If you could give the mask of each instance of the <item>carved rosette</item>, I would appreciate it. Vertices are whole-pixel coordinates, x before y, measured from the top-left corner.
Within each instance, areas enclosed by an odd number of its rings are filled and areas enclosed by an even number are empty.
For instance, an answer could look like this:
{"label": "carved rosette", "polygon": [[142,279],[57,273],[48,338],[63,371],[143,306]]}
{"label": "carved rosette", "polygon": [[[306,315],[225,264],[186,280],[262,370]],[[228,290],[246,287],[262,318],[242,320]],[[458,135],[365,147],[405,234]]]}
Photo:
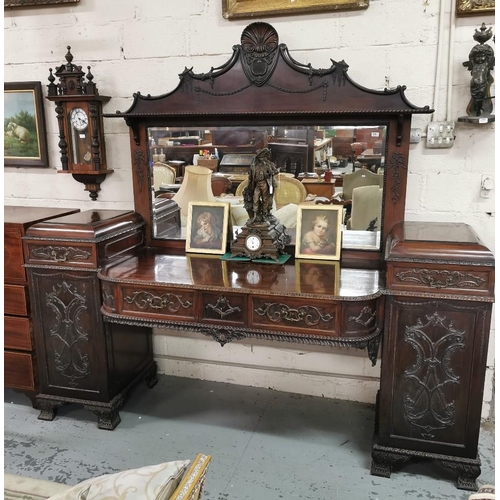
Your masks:
{"label": "carved rosette", "polygon": [[156,295],[150,292],[142,291],[137,291],[123,298],[128,304],[135,304],[140,310],[162,310],[166,309],[170,312],[177,312],[182,308],[186,309],[192,306],[191,301],[183,301],[181,296],[170,293],[160,295]]}
{"label": "carved rosette", "polygon": [[55,369],[63,376],[68,378],[70,385],[77,386],[78,380],[87,377],[90,373],[90,363],[87,355],[82,354],[81,345],[89,343],[89,333],[84,331],[81,319],[81,315],[87,311],[87,301],[84,293],[80,294],[75,287],[64,281],[53,287],[51,292],[46,294],[46,305],[53,311],[55,324],[50,330],[50,335],[52,342]]}
{"label": "carved rosette", "polygon": [[478,288],[486,282],[485,278],[475,276],[469,273],[457,271],[420,269],[412,269],[400,272],[395,275],[397,279],[403,282],[411,282],[426,285],[432,288],[439,289],[450,287],[461,288]]}
{"label": "carved rosette", "polygon": [[415,350],[416,358],[414,365],[404,371],[404,381],[408,388],[405,392],[404,409],[403,415],[405,420],[413,426],[420,429],[423,439],[431,439],[435,437],[434,431],[451,427],[456,424],[455,401],[450,401],[450,391],[446,391],[448,386],[460,384],[460,377],[453,372],[451,359],[454,351],[465,348],[465,331],[459,331],[455,329],[451,320],[446,323],[446,317],[442,317],[436,312],[426,318],[426,324],[419,318],[416,325],[406,326],[404,340]]}

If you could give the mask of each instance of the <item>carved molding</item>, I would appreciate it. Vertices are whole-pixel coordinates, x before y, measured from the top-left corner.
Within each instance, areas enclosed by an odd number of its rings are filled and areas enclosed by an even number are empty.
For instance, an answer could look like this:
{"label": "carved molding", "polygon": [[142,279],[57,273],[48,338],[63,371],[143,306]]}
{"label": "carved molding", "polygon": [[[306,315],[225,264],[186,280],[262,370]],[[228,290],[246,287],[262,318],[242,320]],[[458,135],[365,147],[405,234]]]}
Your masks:
{"label": "carved molding", "polygon": [[358,316],[349,316],[348,319],[349,322],[354,322],[366,327],[373,321],[375,320],[376,316],[376,310],[372,310],[370,306],[365,306],[360,312]]}
{"label": "carved molding", "polygon": [[[416,358],[414,365],[404,371],[404,380],[407,385],[411,385],[415,390],[407,390],[405,393],[403,418],[413,426],[419,428],[424,439],[431,439],[435,437],[434,431],[451,427],[456,424],[456,414],[455,401],[449,401],[449,392],[447,386],[460,384],[460,377],[454,373],[451,364],[452,353],[456,350],[465,348],[465,331],[459,331],[454,328],[453,322],[435,312],[431,315],[426,315],[427,322],[425,324],[418,317],[417,324],[405,327],[404,341],[415,350]],[[432,340],[433,335],[437,340]]]}
{"label": "carved molding", "polygon": [[186,309],[192,306],[191,301],[183,301],[181,295],[177,295],[170,293],[160,295],[156,295],[150,292],[142,291],[137,291],[123,298],[128,304],[135,304],[139,309],[144,310],[148,309],[159,310],[167,309],[170,312],[178,312],[182,308]]}
{"label": "carved molding", "polygon": [[145,156],[143,151],[139,149],[136,149],[133,154],[133,162],[138,181],[139,191],[142,192],[145,180],[145,170],[147,165]]}
{"label": "carved molding", "polygon": [[388,170],[391,172],[393,183],[391,190],[391,198],[394,205],[400,200],[401,196],[400,189],[402,181],[402,170],[407,168],[405,156],[399,152],[393,152],[390,158],[388,166]]}
{"label": "carved molding", "polygon": [[210,309],[219,314],[221,319],[235,312],[241,312],[241,308],[237,306],[235,307],[231,306],[229,300],[224,296],[220,296],[217,301],[215,305],[213,304],[206,304],[206,308]]}
{"label": "carved molding", "polygon": [[54,325],[49,332],[52,342],[54,362],[55,369],[63,376],[68,378],[70,385],[77,386],[78,380],[87,377],[90,373],[90,362],[87,355],[82,353],[81,345],[89,343],[89,333],[84,331],[80,316],[88,310],[87,301],[85,297],[85,286],[81,295],[76,288],[64,281],[52,287],[52,291],[46,294],[46,305],[54,314]]}
{"label": "carved molding", "polygon": [[308,305],[295,308],[291,308],[287,305],[282,303],[265,303],[264,307],[260,307],[254,310],[259,316],[265,316],[271,321],[277,323],[283,321],[294,323],[302,323],[308,326],[313,326],[317,325],[322,321],[327,323],[334,319],[334,315],[330,314],[331,313],[322,314],[318,308]]}
{"label": "carved molding", "polygon": [[69,246],[44,246],[42,247],[35,247],[30,249],[30,252],[33,257],[42,259],[51,260],[58,262],[74,261],[79,260],[88,260],[92,253],[82,249]]}
{"label": "carved molding", "polygon": [[464,288],[468,288],[479,287],[485,283],[486,279],[481,277],[475,276],[469,273],[456,271],[425,269],[412,269],[400,272],[395,274],[396,278],[403,282],[411,282],[424,284],[432,288],[440,289],[449,287]]}

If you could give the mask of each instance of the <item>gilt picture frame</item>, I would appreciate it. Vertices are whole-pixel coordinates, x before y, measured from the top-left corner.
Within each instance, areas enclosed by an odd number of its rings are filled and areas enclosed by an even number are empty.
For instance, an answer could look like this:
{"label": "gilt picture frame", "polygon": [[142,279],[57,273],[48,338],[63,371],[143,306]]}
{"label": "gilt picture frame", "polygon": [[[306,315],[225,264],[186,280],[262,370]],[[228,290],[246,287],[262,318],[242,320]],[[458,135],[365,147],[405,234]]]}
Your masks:
{"label": "gilt picture frame", "polygon": [[4,9],[9,9],[27,7],[38,7],[58,5],[62,4],[66,4],[79,3],[81,0],[4,0]]}
{"label": "gilt picture frame", "polygon": [[456,0],[456,15],[459,17],[465,16],[484,15],[495,15],[495,0]]}
{"label": "gilt picture frame", "polygon": [[228,20],[246,19],[250,19],[254,17],[288,15],[349,10],[366,9],[369,5],[369,0],[301,0],[300,2],[280,1],[278,2],[266,0],[222,0],[222,5],[223,17]]}
{"label": "gilt picture frame", "polygon": [[341,205],[307,205],[303,204],[298,206],[297,215],[297,222],[295,252],[295,258],[331,260],[340,260],[342,234],[341,227],[343,211]]}
{"label": "gilt picture frame", "polygon": [[42,89],[41,82],[4,82],[4,167],[48,167],[47,141],[43,103]]}
{"label": "gilt picture frame", "polygon": [[230,207],[229,203],[219,202],[189,202],[186,230],[186,252],[224,255],[227,249],[228,234],[231,230],[229,222],[229,213]]}

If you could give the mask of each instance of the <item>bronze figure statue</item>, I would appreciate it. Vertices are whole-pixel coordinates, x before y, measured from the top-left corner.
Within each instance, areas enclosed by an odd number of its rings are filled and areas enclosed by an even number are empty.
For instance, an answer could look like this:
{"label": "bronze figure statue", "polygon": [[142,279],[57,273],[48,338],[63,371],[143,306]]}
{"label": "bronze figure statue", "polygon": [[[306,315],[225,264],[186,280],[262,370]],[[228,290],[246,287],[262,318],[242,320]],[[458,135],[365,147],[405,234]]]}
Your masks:
{"label": "bronze figure statue", "polygon": [[248,185],[243,192],[244,206],[249,215],[250,222],[263,222],[269,219],[271,212],[276,184],[275,175],[279,173],[279,170],[271,160],[271,150],[268,148],[264,148],[258,151],[252,164],[249,172]]}
{"label": "bronze figure statue", "polygon": [[482,23],[481,29],[475,31],[473,38],[479,43],[473,47],[469,54],[469,59],[462,64],[471,72],[470,92],[471,99],[468,105],[467,110],[468,115],[474,117],[483,117],[491,115],[493,109],[492,98],[490,92],[490,87],[494,80],[490,73],[493,69],[495,63],[494,52],[491,46],[485,44],[492,36],[492,31],[491,27],[487,29],[485,23]]}

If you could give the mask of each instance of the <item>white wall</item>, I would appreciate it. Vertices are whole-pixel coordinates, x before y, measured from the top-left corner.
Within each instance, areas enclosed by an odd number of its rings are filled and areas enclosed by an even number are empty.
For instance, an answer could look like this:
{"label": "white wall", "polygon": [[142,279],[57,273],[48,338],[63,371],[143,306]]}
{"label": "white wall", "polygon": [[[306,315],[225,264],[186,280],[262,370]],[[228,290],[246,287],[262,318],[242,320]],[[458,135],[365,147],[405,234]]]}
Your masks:
{"label": "white wall", "polygon": [[[63,63],[67,45],[71,45],[76,64],[90,65],[101,94],[112,96],[104,112],[129,109],[135,91],[159,95],[176,88],[179,73],[187,66],[200,73],[225,63],[248,21],[226,21],[221,16],[221,0],[81,0],[77,5],[4,11],[5,81],[39,80],[46,85],[49,68]],[[407,85],[406,95],[415,106],[433,105],[439,18],[439,0],[371,0],[368,10],[259,19],[272,23],[297,60],[318,67],[330,67],[330,59],[347,61],[351,78],[365,86],[377,89],[399,85]],[[200,336],[163,332],[155,338],[155,352],[162,372],[370,402],[374,401],[379,368],[372,368],[363,353],[335,349],[301,348],[296,345],[284,346],[264,342],[234,343],[223,348]],[[479,196],[481,174],[494,175],[494,124],[479,126],[458,123],[456,127],[456,145],[450,150],[427,150],[423,142],[411,146],[406,217],[411,220],[460,221],[470,224],[488,247],[494,250],[494,198],[484,199]],[[53,103],[46,101],[45,107],[50,165],[48,169],[6,168],[4,178],[5,204],[16,205],[131,209],[133,205],[128,129],[122,120],[105,120],[108,167],[116,171],[104,182],[97,202],[91,202],[83,188],[68,175],[56,175],[60,167],[56,118]],[[453,19],[456,28],[453,55],[451,120],[464,115],[469,98],[470,75],[462,65],[474,44],[473,33],[482,21],[494,26],[494,15]],[[445,0],[442,62],[435,120],[444,120],[446,115],[448,46],[451,0]],[[483,418],[489,415],[493,383],[493,341],[490,346]],[[430,117],[416,115],[412,125],[425,130]]]}

